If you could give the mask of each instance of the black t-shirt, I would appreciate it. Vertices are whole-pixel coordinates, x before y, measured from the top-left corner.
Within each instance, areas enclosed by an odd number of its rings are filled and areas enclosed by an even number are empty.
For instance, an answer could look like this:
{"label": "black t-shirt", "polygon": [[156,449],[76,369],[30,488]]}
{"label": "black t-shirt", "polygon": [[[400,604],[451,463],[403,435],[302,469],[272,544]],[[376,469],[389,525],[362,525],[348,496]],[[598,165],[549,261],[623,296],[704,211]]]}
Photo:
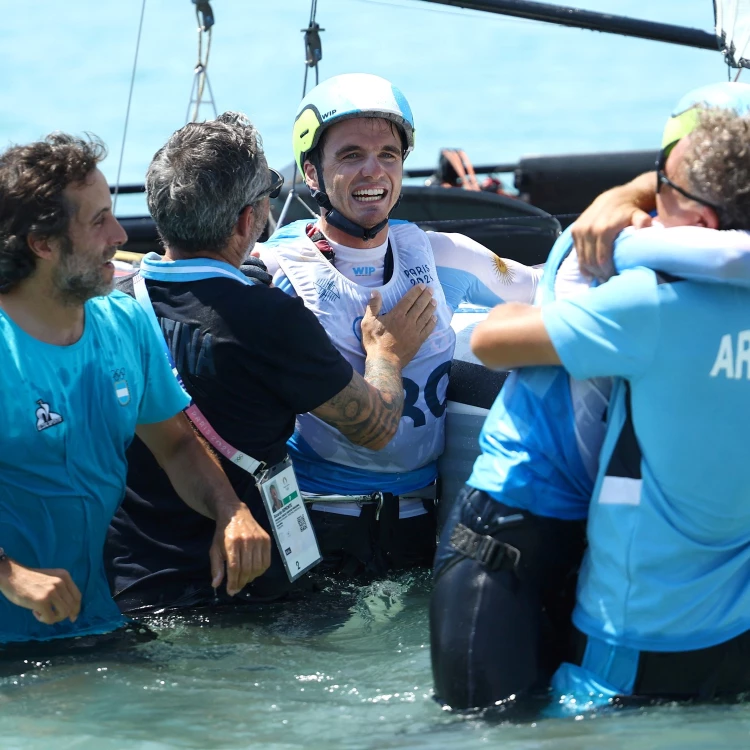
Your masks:
{"label": "black t-shirt", "polygon": [[[286,455],[285,443],[293,432],[295,415],[316,409],[343,389],[351,380],[352,368],[333,345],[315,315],[305,308],[301,299],[290,297],[277,289],[258,285],[246,286],[231,279],[213,278],[207,280],[172,283],[147,280],[147,289],[177,367],[192,398],[217,433],[231,445],[254,458],[274,464]],[[126,496],[111,525],[105,555],[115,596],[120,595],[125,607],[171,601],[190,588],[210,590],[210,567],[208,552],[215,530],[215,523],[189,508],[174,491],[167,477],[143,443],[136,437],[128,451],[129,464]],[[222,458],[222,465],[239,497],[247,503],[256,520],[270,533],[270,524],[251,475]],[[285,586],[286,577],[274,543],[272,568],[256,588],[264,594],[276,586]],[[118,282],[119,289],[133,295],[132,279]]]}

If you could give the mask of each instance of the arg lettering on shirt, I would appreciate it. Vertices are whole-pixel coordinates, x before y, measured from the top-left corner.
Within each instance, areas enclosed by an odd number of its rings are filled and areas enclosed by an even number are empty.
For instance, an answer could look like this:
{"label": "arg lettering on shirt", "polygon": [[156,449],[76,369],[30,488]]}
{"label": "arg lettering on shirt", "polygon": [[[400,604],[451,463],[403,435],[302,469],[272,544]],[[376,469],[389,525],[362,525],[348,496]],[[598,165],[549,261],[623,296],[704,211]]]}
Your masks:
{"label": "arg lettering on shirt", "polygon": [[717,355],[710,373],[710,377],[722,376],[729,379],[745,379],[750,380],[750,329],[737,333],[735,341],[732,334],[725,334],[721,339]]}

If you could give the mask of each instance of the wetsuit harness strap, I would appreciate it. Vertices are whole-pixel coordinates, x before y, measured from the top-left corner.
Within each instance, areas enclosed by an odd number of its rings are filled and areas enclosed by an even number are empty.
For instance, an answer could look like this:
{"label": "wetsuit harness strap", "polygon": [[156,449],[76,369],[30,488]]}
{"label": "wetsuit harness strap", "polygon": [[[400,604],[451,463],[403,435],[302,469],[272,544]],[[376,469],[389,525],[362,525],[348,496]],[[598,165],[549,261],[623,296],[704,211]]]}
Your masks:
{"label": "wetsuit harness strap", "polygon": [[480,535],[462,524],[457,524],[450,538],[450,544],[458,552],[481,563],[491,571],[508,570],[513,570],[517,569],[521,556],[520,550],[513,546],[499,541],[488,535]]}
{"label": "wetsuit harness strap", "polygon": [[382,492],[375,492],[368,494],[351,495],[331,494],[319,494],[302,492],[303,499],[307,503],[313,503],[326,502],[330,503],[353,502],[360,504],[382,503]]}
{"label": "wetsuit harness strap", "polygon": [[[330,243],[325,236],[315,224],[308,224],[306,228],[306,233],[308,237],[322,254],[326,260],[330,262],[335,268],[335,253]],[[389,239],[384,261],[383,276],[383,285],[387,284],[391,280],[394,269],[394,265],[392,245]]]}
{"label": "wetsuit harness strap", "polygon": [[319,494],[302,492],[302,496],[305,503],[355,503],[360,506],[377,503],[376,520],[379,520],[381,510],[387,497],[397,501],[415,499],[437,501],[437,482],[435,481],[425,487],[395,496],[388,492],[376,491],[369,494],[346,495],[342,494]]}

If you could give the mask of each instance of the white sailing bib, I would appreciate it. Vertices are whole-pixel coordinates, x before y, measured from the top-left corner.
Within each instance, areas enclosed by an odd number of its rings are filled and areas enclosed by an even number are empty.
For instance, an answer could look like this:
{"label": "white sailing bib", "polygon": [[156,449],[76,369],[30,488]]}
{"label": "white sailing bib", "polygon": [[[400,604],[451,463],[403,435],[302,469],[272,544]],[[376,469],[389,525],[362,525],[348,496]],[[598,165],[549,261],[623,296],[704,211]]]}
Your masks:
{"label": "white sailing bib", "polygon": [[[416,356],[403,371],[405,406],[397,433],[384,450],[374,451],[352,444],[336,429],[311,414],[299,415],[296,430],[320,458],[342,465],[378,472],[392,473],[412,471],[437,459],[444,446],[444,420],[449,370],[455,344],[455,335],[450,326],[452,313],[438,280],[431,246],[425,233],[413,224],[399,223],[389,227],[389,238],[393,252],[394,272],[388,284],[377,288],[383,299],[382,313],[388,313],[412,286],[422,282],[431,288],[436,302],[437,326]],[[360,285],[348,279],[326,260],[306,235],[284,242],[273,248],[281,268],[306,306],[316,315],[336,347],[360,374],[364,374],[366,356],[361,344],[360,324],[373,288]]]}

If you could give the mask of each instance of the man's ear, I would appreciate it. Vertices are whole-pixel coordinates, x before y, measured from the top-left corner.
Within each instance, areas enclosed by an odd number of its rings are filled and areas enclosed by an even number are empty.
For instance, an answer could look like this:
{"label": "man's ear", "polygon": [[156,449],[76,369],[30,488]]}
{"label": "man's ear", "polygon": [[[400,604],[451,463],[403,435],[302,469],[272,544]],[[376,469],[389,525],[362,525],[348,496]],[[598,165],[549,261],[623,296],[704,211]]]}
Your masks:
{"label": "man's ear", "polygon": [[719,218],[715,210],[707,206],[701,206],[700,212],[701,216],[702,226],[712,229],[719,229],[720,223]]}
{"label": "man's ear", "polygon": [[315,190],[319,189],[319,185],[317,173],[317,169],[310,160],[306,160],[303,165],[305,181],[308,187]]}
{"label": "man's ear", "polygon": [[248,205],[240,212],[237,223],[237,233],[243,238],[250,237],[252,234],[254,219],[254,210],[252,206]]}
{"label": "man's ear", "polygon": [[41,237],[35,234],[29,234],[27,238],[27,243],[32,252],[38,257],[44,259],[49,259],[56,248],[53,246],[54,240],[48,237]]}

